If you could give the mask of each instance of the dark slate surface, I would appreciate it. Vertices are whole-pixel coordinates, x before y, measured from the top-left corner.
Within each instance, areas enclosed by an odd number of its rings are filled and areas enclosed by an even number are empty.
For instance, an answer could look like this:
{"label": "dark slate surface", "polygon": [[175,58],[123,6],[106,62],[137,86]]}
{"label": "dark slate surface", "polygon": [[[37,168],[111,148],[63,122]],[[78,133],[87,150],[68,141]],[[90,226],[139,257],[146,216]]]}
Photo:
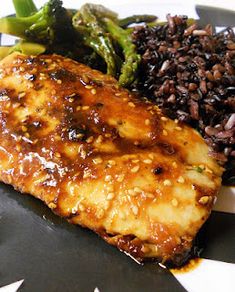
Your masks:
{"label": "dark slate surface", "polygon": [[161,268],[156,264],[139,265],[130,258],[105,242],[91,231],[69,224],[64,220],[56,216],[38,200],[28,195],[21,195],[8,186],[0,183],[0,287],[24,278],[25,282],[20,291],[27,292],[55,291],[60,292],[93,292],[96,287],[102,292],[154,291],[162,291],[181,292],[185,291],[169,272]]}

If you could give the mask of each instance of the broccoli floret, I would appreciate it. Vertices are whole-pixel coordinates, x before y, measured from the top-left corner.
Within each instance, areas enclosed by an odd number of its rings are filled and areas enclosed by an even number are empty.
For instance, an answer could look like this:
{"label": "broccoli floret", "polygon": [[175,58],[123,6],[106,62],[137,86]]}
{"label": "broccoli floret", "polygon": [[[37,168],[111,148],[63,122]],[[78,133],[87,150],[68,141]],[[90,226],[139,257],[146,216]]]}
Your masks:
{"label": "broccoli floret", "polygon": [[62,1],[58,0],[49,0],[44,6],[37,11],[26,17],[5,17],[0,19],[0,32],[16,36],[28,41],[32,41],[38,43],[49,45],[65,42],[71,40],[73,36],[74,32],[71,21],[71,17],[69,12],[62,6]]}

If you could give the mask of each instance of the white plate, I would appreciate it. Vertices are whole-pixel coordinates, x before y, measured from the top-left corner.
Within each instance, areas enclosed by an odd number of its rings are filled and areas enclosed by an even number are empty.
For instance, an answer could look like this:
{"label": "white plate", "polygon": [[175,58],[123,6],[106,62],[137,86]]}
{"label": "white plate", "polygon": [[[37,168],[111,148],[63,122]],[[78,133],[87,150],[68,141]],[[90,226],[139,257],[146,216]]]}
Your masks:
{"label": "white plate", "polygon": [[[235,265],[209,260],[204,260],[195,270],[182,275],[176,274],[175,276],[188,291],[210,291],[214,291],[232,292],[234,287],[232,284],[235,276]],[[163,19],[167,13],[176,14],[182,14],[197,18],[194,8],[196,2],[201,4],[205,1],[159,1],[151,1],[147,0],[145,1],[133,0],[125,1],[121,0],[117,1],[110,1],[104,0],[102,1],[90,1],[90,2],[102,4],[118,12],[121,17],[123,17],[134,14],[154,14]],[[235,214],[235,188],[223,187],[220,192],[214,210],[231,213]],[[6,1],[0,11],[0,16],[8,15],[14,13],[14,10],[11,1]],[[209,1],[208,4],[213,4],[219,7],[232,9],[234,5],[234,1],[217,1]],[[64,6],[67,7],[76,8],[76,6],[80,6],[87,1],[82,1],[64,0]],[[35,2],[39,8],[45,1],[39,0]],[[153,291],[157,291],[157,287],[152,287]],[[2,292],[11,290],[7,290],[1,289]],[[5,39],[6,43],[9,39]],[[234,249],[231,253],[235,253]],[[27,286],[27,280],[26,282],[26,288]]]}

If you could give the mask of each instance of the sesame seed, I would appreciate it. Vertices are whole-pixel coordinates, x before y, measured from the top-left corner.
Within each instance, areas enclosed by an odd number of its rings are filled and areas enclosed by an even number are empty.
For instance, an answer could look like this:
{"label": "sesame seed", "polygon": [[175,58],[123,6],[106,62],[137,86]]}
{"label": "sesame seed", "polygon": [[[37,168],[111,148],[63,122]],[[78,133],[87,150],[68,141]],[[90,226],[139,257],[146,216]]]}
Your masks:
{"label": "sesame seed", "polygon": [[61,157],[61,154],[58,152],[56,152],[55,155],[58,159],[59,158]]}
{"label": "sesame seed", "polygon": [[181,131],[182,129],[182,128],[178,126],[174,128],[176,129],[174,130]]}
{"label": "sesame seed", "polygon": [[163,116],[161,118],[162,121],[168,121],[168,118],[167,118]]}
{"label": "sesame seed", "polygon": [[58,85],[59,84],[62,84],[62,79],[61,81],[60,79],[56,81]]}
{"label": "sesame seed", "polygon": [[162,132],[165,137],[166,135],[167,137],[168,133],[164,128]]}
{"label": "sesame seed", "polygon": [[176,168],[177,168],[177,163],[174,161],[172,164],[173,167]]}
{"label": "sesame seed", "polygon": [[81,106],[77,106],[76,108],[76,112],[77,111],[81,110]]}
{"label": "sesame seed", "polygon": [[70,103],[74,102],[74,100],[71,96],[68,100]]}
{"label": "sesame seed", "polygon": [[92,90],[91,88],[91,92],[94,96],[97,92],[95,88],[94,87]]}
{"label": "sesame seed", "polygon": [[127,189],[128,194],[132,196],[135,196],[136,194],[136,193],[133,189],[129,189],[128,191]]}
{"label": "sesame seed", "polygon": [[101,143],[103,140],[102,134],[101,136],[100,134],[96,140],[96,143]]}
{"label": "sesame seed", "polygon": [[199,203],[203,205],[207,204],[210,198],[208,197],[210,196],[204,196],[199,199]]}
{"label": "sesame seed", "polygon": [[148,111],[153,109],[153,107],[152,106],[148,106],[147,109]]}
{"label": "sesame seed", "polygon": [[111,175],[106,175],[105,177],[105,181],[108,182],[112,180],[112,179]]}
{"label": "sesame seed", "polygon": [[140,167],[139,166],[139,165],[136,166],[131,169],[132,174],[133,173],[137,173],[138,172]]}
{"label": "sesame seed", "polygon": [[135,163],[139,163],[140,160],[138,159],[134,159],[130,162]]}
{"label": "sesame seed", "polygon": [[114,198],[115,194],[112,192],[113,193],[108,193],[107,198],[107,200],[112,200]]}
{"label": "sesame seed", "polygon": [[146,164],[151,164],[152,162],[152,160],[150,159],[146,159],[142,161]]}
{"label": "sesame seed", "polygon": [[103,203],[104,205],[103,206],[104,210],[106,210],[110,207],[110,203],[109,200],[107,200]]}
{"label": "sesame seed", "polygon": [[212,174],[214,172],[212,170],[206,167],[205,170],[206,172]]}
{"label": "sesame seed", "polygon": [[88,89],[92,89],[94,87],[90,85],[86,85],[85,88]]}
{"label": "sesame seed", "polygon": [[138,215],[139,209],[137,206],[132,206],[132,211],[134,215]]}
{"label": "sesame seed", "polygon": [[92,137],[91,135],[90,137],[86,139],[87,144],[88,143],[92,143],[94,139],[93,135]]}
{"label": "sesame seed", "polygon": [[154,198],[155,196],[151,193],[147,192],[146,194],[145,192],[145,196],[148,198]]}
{"label": "sesame seed", "polygon": [[96,157],[98,158],[94,158],[93,161],[94,164],[101,164],[103,161],[101,157]]}
{"label": "sesame seed", "polygon": [[122,182],[124,179],[124,174],[119,175],[117,176],[117,180],[118,182]]}
{"label": "sesame seed", "polygon": [[100,219],[104,216],[105,213],[103,209],[101,208],[102,209],[98,209],[96,213],[97,218]]}
{"label": "sesame seed", "polygon": [[175,119],[174,121],[177,125],[179,121],[178,120],[178,119]]}
{"label": "sesame seed", "polygon": [[87,110],[91,107],[88,106],[82,106],[82,110]]}
{"label": "sesame seed", "polygon": [[125,102],[129,99],[125,97],[126,98],[121,99]]}
{"label": "sesame seed", "polygon": [[114,96],[121,96],[122,93],[118,92],[114,94],[116,95]]}
{"label": "sesame seed", "polygon": [[26,126],[22,126],[21,128],[23,132],[27,132],[27,127]]}
{"label": "sesame seed", "polygon": [[11,105],[11,102],[9,102],[6,104],[6,108],[8,108],[9,109]]}
{"label": "sesame seed", "polygon": [[149,156],[149,158],[153,160],[154,159],[154,155],[151,153],[147,156]]}
{"label": "sesame seed", "polygon": [[78,207],[81,212],[85,211],[85,209],[84,205],[80,203]]}
{"label": "sesame seed", "polygon": [[177,207],[178,206],[178,202],[177,199],[173,198],[171,202],[174,207]]}
{"label": "sesame seed", "polygon": [[83,176],[84,179],[91,177],[91,173],[90,170],[85,170]]}
{"label": "sesame seed", "polygon": [[19,94],[19,98],[21,98],[25,96],[27,94],[24,92],[22,92]]}
{"label": "sesame seed", "polygon": [[83,83],[88,83],[90,81],[87,75],[82,75],[82,80],[85,82]]}
{"label": "sesame seed", "polygon": [[114,190],[114,189],[113,185],[108,185],[107,188],[108,193],[109,192],[113,192]]}
{"label": "sesame seed", "polygon": [[114,160],[108,160],[108,164],[113,166],[117,164],[116,163]]}
{"label": "sesame seed", "polygon": [[20,145],[16,145],[16,149],[18,153],[19,152],[21,151],[21,146]]}
{"label": "sesame seed", "polygon": [[167,179],[163,181],[163,185],[166,186],[171,186],[172,184],[170,180],[168,179]]}
{"label": "sesame seed", "polygon": [[105,136],[106,138],[110,138],[112,135],[110,133],[106,133]]}
{"label": "sesame seed", "polygon": [[120,219],[125,220],[126,219],[126,215],[122,212],[119,211],[118,214],[120,218]]}
{"label": "sesame seed", "polygon": [[150,120],[148,119],[145,120],[145,124],[146,126],[150,125]]}
{"label": "sesame seed", "polygon": [[85,159],[87,155],[87,152],[83,149],[82,149],[79,151],[82,158]]}
{"label": "sesame seed", "polygon": [[30,138],[30,136],[28,132],[26,132],[25,135],[26,138]]}
{"label": "sesame seed", "polygon": [[48,204],[48,207],[52,209],[55,209],[56,208],[56,204],[52,202]]}
{"label": "sesame seed", "polygon": [[185,181],[183,177],[181,175],[177,180],[178,183],[184,183]]}
{"label": "sesame seed", "polygon": [[13,106],[13,108],[16,108],[20,107],[20,103],[14,103]]}
{"label": "sesame seed", "polygon": [[128,105],[131,107],[135,108],[135,104],[132,102],[128,102]]}
{"label": "sesame seed", "polygon": [[142,189],[138,187],[134,187],[134,192],[138,193],[142,193],[144,191]]}
{"label": "sesame seed", "polygon": [[80,134],[76,134],[76,138],[79,139],[84,137],[84,134],[78,133]]}

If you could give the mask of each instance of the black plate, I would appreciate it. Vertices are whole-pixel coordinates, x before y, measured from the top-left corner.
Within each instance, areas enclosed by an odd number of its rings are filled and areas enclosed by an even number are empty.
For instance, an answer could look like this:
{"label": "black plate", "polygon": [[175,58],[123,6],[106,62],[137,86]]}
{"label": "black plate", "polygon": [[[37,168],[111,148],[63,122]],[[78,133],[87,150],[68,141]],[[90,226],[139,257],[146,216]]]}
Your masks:
{"label": "black plate", "polygon": [[[0,287],[21,279],[25,280],[20,290],[24,292],[40,292],[44,291],[69,292],[93,292],[97,286],[100,292],[157,291],[163,291],[180,292],[185,290],[167,270],[163,269],[156,264],[151,263],[141,266],[115,248],[107,244],[95,234],[78,226],[72,226],[62,219],[56,216],[41,202],[29,196],[20,194],[7,185],[0,184]],[[202,257],[230,262],[235,262],[235,224],[234,215],[224,213],[212,212],[211,216],[201,231],[198,237],[199,246],[203,248]]]}

